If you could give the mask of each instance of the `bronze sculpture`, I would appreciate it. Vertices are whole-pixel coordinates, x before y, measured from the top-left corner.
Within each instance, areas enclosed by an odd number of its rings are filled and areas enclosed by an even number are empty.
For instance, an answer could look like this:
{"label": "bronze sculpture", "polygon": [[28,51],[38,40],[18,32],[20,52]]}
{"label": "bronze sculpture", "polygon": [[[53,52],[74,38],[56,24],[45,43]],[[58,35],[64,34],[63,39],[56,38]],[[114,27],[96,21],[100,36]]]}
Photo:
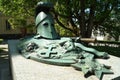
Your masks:
{"label": "bronze sculpture", "polygon": [[18,49],[21,54],[25,57],[28,58],[42,62],[50,64],[58,65],[63,66],[61,65],[67,66],[71,66],[77,69],[79,69],[83,71],[85,75],[86,78],[89,73],[95,74],[100,80],[102,78],[102,74],[105,73],[113,73],[110,71],[110,67],[103,64],[101,64],[98,62],[97,62],[95,58],[99,57],[100,58],[108,58],[109,56],[106,52],[102,52],[95,50],[96,49],[86,47],[80,43],[77,42],[77,40],[74,40],[70,38],[65,38],[61,37],[57,34],[55,29],[54,26],[54,20],[51,14],[50,13],[50,9],[54,7],[53,6],[51,3],[45,2],[39,2],[36,8],[36,19],[35,23],[36,25],[37,31],[36,35],[24,38],[25,39],[22,39],[18,45]]}

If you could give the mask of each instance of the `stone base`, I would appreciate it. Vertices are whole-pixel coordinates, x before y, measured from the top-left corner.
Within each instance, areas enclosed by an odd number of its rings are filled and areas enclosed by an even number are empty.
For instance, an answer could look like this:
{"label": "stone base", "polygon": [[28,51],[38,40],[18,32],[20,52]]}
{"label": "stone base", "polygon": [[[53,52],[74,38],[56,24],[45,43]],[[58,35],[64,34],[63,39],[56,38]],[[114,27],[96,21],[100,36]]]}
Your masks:
{"label": "stone base", "polygon": [[[17,40],[9,40],[8,43],[10,58],[10,62],[12,70],[13,79],[16,80],[98,80],[98,78],[97,77],[93,75],[87,78],[85,78],[83,72],[81,71],[75,70],[74,68],[66,66],[58,66],[46,64],[42,63],[29,59],[24,58],[23,56],[19,54],[16,48],[16,46],[19,41]],[[104,75],[102,80],[120,80],[120,68],[119,70],[120,66],[120,58],[112,56],[110,56],[110,59],[106,60],[101,59],[99,60],[100,62],[111,66],[112,68],[112,72],[113,70],[114,74],[106,74]],[[116,79],[117,78],[119,79]]]}

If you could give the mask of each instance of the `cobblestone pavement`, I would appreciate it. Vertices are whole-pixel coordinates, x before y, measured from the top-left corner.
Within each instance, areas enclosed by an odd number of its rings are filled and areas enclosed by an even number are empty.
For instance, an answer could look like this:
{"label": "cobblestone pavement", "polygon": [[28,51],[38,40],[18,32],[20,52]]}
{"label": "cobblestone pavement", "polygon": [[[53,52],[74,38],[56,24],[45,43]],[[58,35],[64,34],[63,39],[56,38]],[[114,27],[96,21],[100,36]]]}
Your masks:
{"label": "cobblestone pavement", "polygon": [[8,44],[7,43],[4,43],[0,44],[0,49],[2,49],[2,51],[0,51],[0,80],[12,80],[11,77],[10,71],[9,62],[8,49]]}

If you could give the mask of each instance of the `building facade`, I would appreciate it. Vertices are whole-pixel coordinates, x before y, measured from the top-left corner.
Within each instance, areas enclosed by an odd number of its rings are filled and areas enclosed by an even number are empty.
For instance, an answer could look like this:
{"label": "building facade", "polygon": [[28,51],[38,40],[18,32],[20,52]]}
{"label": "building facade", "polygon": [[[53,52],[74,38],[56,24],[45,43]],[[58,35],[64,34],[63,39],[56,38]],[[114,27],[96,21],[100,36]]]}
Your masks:
{"label": "building facade", "polygon": [[[0,38],[7,38],[5,39],[14,38],[20,38],[22,33],[21,32],[20,28],[15,28],[13,29],[11,25],[10,25],[8,21],[9,17],[6,16],[1,13],[0,14]],[[32,30],[28,28],[27,30],[27,34],[35,33],[35,31],[32,31]],[[32,23],[30,22],[33,21],[33,19],[29,19],[27,22],[28,24]]]}
{"label": "building facade", "polygon": [[0,35],[3,34],[20,34],[20,30],[16,28],[17,29],[12,29],[11,25],[9,24],[8,19],[10,17],[7,17],[1,13],[0,14]]}

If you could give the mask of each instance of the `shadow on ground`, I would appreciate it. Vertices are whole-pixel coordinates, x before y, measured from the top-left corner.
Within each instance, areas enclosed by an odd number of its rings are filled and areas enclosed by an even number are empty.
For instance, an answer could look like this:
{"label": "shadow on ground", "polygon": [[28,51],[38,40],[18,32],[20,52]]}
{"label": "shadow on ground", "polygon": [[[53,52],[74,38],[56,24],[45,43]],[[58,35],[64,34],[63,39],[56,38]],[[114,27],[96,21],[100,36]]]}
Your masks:
{"label": "shadow on ground", "polygon": [[0,53],[0,64],[3,63],[5,63],[9,61],[8,58],[8,52],[3,50],[1,50]]}
{"label": "shadow on ground", "polygon": [[12,80],[10,72],[9,59],[8,53],[8,49],[5,45],[5,48],[3,44],[2,43],[3,47],[1,45],[0,48],[0,80]]}

